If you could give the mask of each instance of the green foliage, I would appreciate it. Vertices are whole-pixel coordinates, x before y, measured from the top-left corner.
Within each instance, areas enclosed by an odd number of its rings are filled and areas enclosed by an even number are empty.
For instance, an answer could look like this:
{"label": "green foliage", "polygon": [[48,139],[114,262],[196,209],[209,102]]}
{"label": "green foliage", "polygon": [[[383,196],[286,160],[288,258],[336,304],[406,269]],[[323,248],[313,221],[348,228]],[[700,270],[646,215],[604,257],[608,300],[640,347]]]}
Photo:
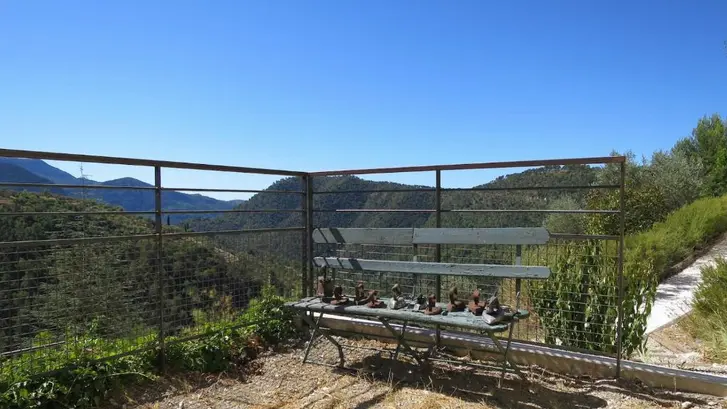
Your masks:
{"label": "green foliage", "polygon": [[[538,263],[549,265],[553,273],[544,283],[530,283],[530,296],[542,326],[546,331],[545,342],[613,354],[617,352],[618,292],[619,286],[617,262],[615,251],[616,246],[606,247],[601,241],[570,242],[560,247],[555,254],[535,258]],[[652,303],[655,297],[657,283],[648,261],[633,255],[628,255],[625,262],[623,286],[623,296],[624,320],[621,343],[626,356],[642,348],[644,343],[643,334]]]}
{"label": "green foliage", "polygon": [[653,274],[660,279],[665,277],[670,267],[713,242],[715,238],[727,231],[727,196],[712,198],[702,198],[672,213],[663,221],[655,224],[650,230],[626,238],[626,251],[642,251],[649,259],[653,265]]}
{"label": "green foliage", "polygon": [[261,338],[264,342],[272,344],[286,341],[294,336],[296,331],[290,318],[289,312],[284,309],[283,305],[286,300],[282,297],[276,295],[274,286],[266,286],[262,292],[262,297],[252,301],[242,315],[242,319],[252,324],[247,329]]}
{"label": "green foliage", "polygon": [[[96,407],[110,395],[129,383],[155,378],[159,363],[160,348],[154,335],[133,339],[108,340],[89,333],[76,339],[62,347],[29,352],[0,362],[0,407],[9,409],[22,408],[83,408]],[[218,372],[245,365],[248,361],[255,358],[261,346],[275,344],[295,337],[296,333],[292,318],[292,312],[280,308],[283,300],[267,287],[262,298],[254,301],[256,310],[231,319],[205,323],[198,328],[191,328],[177,336],[167,337],[164,357],[169,369],[208,372]],[[130,355],[102,360],[120,354],[122,344],[136,345],[138,352]],[[37,368],[28,368],[35,361],[45,363],[48,374],[37,377]],[[48,341],[48,334],[40,335],[38,340],[41,344]],[[268,314],[263,310],[270,307],[276,310]],[[204,335],[191,340],[186,339],[193,335]],[[267,318],[270,322],[252,321]]]}
{"label": "green foliage", "polygon": [[[697,312],[702,316],[717,315],[724,317],[727,310],[727,259],[720,257],[715,260],[715,265],[707,265],[701,268],[701,273],[702,281],[698,286],[695,292],[693,305]],[[727,324],[727,319],[724,320]]]}
{"label": "green foliage", "polygon": [[[548,215],[543,223],[544,227],[551,233],[558,233],[581,234],[585,233],[586,229],[586,218],[584,214],[564,213],[553,213]],[[548,209],[557,210],[575,210],[582,209],[584,206],[571,196],[564,196],[554,200],[548,205]]]}
{"label": "green foliage", "polygon": [[727,193],[727,131],[724,121],[717,113],[708,118],[705,116],[699,120],[690,137],[680,140],[674,148],[680,152],[684,153],[687,157],[694,158],[700,161],[702,165],[702,175],[704,180],[703,191],[705,195],[717,196]]}
{"label": "green foliage", "polygon": [[[639,186],[627,186],[624,195],[625,220],[624,225],[625,234],[629,234],[643,231],[649,228],[656,222],[663,220],[668,213],[665,198],[660,189],[653,185],[643,184]],[[601,234],[620,235],[620,214],[598,214],[587,217],[586,226],[586,231],[592,234]],[[593,191],[589,193],[587,200],[589,209],[600,210],[620,210],[620,193],[617,189],[610,191]]]}
{"label": "green foliage", "polygon": [[725,313],[727,309],[727,259],[720,257],[715,260],[715,265],[707,265],[701,268],[702,281],[698,286],[694,296],[694,312],[679,325],[685,326],[690,333],[701,341],[705,347],[707,356],[714,361],[723,363],[727,361],[727,317]]}

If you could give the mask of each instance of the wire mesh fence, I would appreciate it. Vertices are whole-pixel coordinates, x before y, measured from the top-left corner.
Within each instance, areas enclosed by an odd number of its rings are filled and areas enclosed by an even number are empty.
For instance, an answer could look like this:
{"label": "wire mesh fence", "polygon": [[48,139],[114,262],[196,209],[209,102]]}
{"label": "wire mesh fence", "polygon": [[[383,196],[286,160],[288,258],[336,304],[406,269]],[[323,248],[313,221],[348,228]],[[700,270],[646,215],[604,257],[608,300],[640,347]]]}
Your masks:
{"label": "wire mesh fence", "polygon": [[[50,181],[24,180],[4,173],[0,179],[0,378],[5,380],[57,370],[81,361],[104,359],[158,349],[164,340],[184,341],[207,333],[211,329],[235,325],[241,313],[268,287],[279,295],[290,298],[302,296],[304,240],[301,176],[278,179],[281,189],[215,189],[208,186],[171,189],[161,185],[162,168],[151,163],[133,162],[126,164],[152,166],[155,185],[128,178],[105,182],[93,182],[82,177],[62,184]],[[190,192],[223,192],[246,195],[254,200],[224,201]],[[252,170],[234,169],[237,173]],[[186,165],[172,164],[175,169]]]}
{"label": "wire mesh fence", "polygon": [[[558,192],[549,188],[546,195],[528,193],[515,197],[506,190],[444,189],[437,169],[437,187],[403,185],[381,181],[373,190],[359,178],[284,172],[268,189],[165,187],[160,181],[164,165],[202,172],[217,169],[208,165],[118,161],[154,168],[154,183],[130,185],[130,180],[82,185],[0,181],[0,369],[35,374],[59,368],[78,358],[102,359],[155,348],[166,338],[185,340],[205,334],[212,324],[229,325],[267,287],[290,299],[313,294],[318,271],[310,270],[309,256],[349,257],[384,260],[513,265],[519,256],[515,245],[421,245],[417,246],[312,245],[311,234],[314,227],[515,227],[542,226],[545,213],[539,212]],[[618,354],[619,274],[618,240],[613,237],[605,240],[556,238],[546,245],[521,247],[519,260],[525,265],[549,265],[554,275],[544,282],[527,282],[523,288],[519,305],[532,311],[532,317],[516,326],[515,339],[614,354]],[[454,286],[463,300],[477,288],[485,298],[496,294],[503,303],[515,305],[515,280],[423,274],[333,271],[335,281],[350,295],[359,281],[386,298],[395,284],[412,296],[435,294],[444,302]],[[198,195],[212,193],[248,194],[247,199],[224,203]],[[579,227],[584,215],[562,215],[554,224]],[[236,168],[225,171],[272,174],[276,171]],[[521,207],[514,217],[504,217],[517,203]],[[48,159],[75,160],[61,156]]]}

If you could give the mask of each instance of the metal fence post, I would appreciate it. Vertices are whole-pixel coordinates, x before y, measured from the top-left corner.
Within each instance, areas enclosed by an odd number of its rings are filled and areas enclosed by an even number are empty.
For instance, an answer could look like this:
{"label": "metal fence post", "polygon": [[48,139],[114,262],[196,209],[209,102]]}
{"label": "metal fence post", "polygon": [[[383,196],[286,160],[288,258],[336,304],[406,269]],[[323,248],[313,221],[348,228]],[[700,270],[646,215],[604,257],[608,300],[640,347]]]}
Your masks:
{"label": "metal fence post", "polygon": [[156,245],[156,266],[158,277],[159,295],[158,293],[159,303],[159,336],[158,334],[160,349],[160,366],[163,372],[166,366],[165,347],[165,331],[164,318],[165,296],[164,286],[165,282],[165,275],[163,263],[162,238],[163,238],[162,225],[162,197],[161,170],[161,166],[155,166],[155,223]]}
{"label": "metal fence post", "polygon": [[[436,228],[441,228],[441,170],[435,170],[436,177],[435,198],[435,218]],[[437,300],[441,300],[441,276],[436,274],[435,283],[435,292]],[[435,262],[441,262],[441,245],[436,243],[435,250]]]}
{"label": "metal fence post", "polygon": [[313,208],[314,204],[313,175],[306,175],[304,178],[306,182],[305,185],[305,199],[306,203],[305,210],[305,240],[304,240],[306,252],[305,259],[306,267],[304,280],[306,280],[306,295],[310,296],[314,295],[312,290],[313,284],[313,241],[312,237],[313,231],[313,219],[314,215]]}
{"label": "metal fence post", "polygon": [[616,374],[616,379],[620,378],[621,372],[622,348],[622,343],[624,320],[623,302],[624,294],[623,271],[624,235],[625,237],[625,160],[620,165],[619,207],[620,224],[619,233],[618,262],[618,314],[617,337],[617,351]]}

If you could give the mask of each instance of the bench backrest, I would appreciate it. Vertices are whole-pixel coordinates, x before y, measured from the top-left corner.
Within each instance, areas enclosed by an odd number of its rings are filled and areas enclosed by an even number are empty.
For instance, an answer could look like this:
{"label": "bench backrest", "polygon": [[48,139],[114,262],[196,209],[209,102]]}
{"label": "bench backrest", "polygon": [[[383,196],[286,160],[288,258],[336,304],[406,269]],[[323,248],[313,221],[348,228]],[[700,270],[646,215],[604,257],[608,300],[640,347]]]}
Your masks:
{"label": "bench backrest", "polygon": [[[420,244],[476,244],[527,245],[548,243],[550,235],[546,228],[320,228],[313,231],[313,242],[320,244],[358,244],[416,246]],[[379,271],[421,274],[479,276],[512,278],[545,279],[550,275],[550,268],[542,266],[528,266],[514,265],[470,264],[406,261],[393,261],[330,257],[314,257],[315,266],[354,271]]]}

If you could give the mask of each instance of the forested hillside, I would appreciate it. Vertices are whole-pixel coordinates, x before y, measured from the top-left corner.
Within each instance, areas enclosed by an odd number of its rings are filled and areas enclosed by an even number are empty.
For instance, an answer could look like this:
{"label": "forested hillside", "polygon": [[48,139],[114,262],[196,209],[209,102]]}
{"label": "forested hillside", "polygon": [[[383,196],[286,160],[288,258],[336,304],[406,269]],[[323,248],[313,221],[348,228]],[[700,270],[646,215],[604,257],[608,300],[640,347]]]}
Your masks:
{"label": "forested hillside", "polygon": [[[90,325],[97,334],[105,336],[125,335],[143,332],[158,326],[160,292],[155,241],[151,239],[138,239],[76,245],[48,245],[21,247],[7,244],[0,248],[0,281],[3,295],[0,300],[0,351],[4,352],[28,346],[29,339],[40,330],[56,335],[89,331]],[[170,333],[212,314],[245,307],[252,298],[257,296],[263,284],[271,280],[288,280],[279,287],[291,288],[299,283],[298,268],[275,260],[270,257],[247,252],[240,246],[235,254],[221,250],[214,242],[202,237],[167,237],[164,241],[162,256],[165,289],[164,306],[165,322]],[[148,234],[154,231],[152,222],[144,218],[122,215],[92,215],[76,216],[58,215],[22,216],[0,215],[0,242]],[[0,189],[0,212],[54,212],[119,210],[90,200],[81,200],[45,193],[16,192]],[[180,229],[164,226],[167,232],[172,233]],[[284,275],[292,270],[290,278]]]}

